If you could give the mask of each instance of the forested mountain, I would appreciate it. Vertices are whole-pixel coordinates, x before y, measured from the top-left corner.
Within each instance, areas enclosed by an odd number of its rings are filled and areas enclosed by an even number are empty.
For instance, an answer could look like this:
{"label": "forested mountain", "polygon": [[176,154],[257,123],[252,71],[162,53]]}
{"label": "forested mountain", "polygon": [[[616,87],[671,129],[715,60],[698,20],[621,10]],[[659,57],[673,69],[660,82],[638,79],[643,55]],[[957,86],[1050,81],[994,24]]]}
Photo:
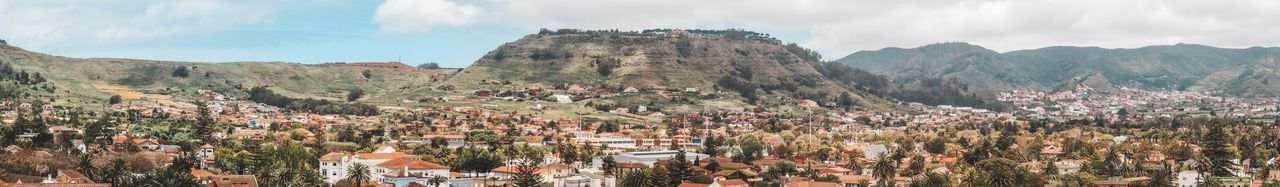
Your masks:
{"label": "forested mountain", "polygon": [[1275,79],[1275,57],[1280,56],[1280,48],[1264,48],[1230,49],[1188,44],[1153,46],[1130,49],[1109,49],[1094,47],[1052,47],[1030,50],[1021,50],[1002,53],[966,43],[941,43],[911,49],[887,48],[881,50],[856,52],[835,61],[887,76],[895,84],[928,86],[934,84],[920,84],[921,81],[936,78],[951,80],[968,88],[965,92],[976,96],[990,98],[996,92],[1022,88],[1050,91],[1086,84],[1095,88],[1110,89],[1116,87],[1201,91],[1221,91],[1225,94],[1244,96],[1276,96],[1280,85],[1270,85],[1270,79]]}

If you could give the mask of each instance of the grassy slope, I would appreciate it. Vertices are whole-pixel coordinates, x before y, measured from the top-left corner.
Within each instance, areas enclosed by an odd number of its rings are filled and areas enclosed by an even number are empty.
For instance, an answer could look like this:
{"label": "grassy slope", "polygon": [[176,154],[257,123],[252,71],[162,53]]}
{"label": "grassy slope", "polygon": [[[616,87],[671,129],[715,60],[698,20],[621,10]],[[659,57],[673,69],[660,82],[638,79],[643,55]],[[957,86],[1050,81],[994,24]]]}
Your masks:
{"label": "grassy slope", "polygon": [[[437,81],[444,80],[455,71],[450,69],[430,70],[405,70],[378,68],[340,67],[309,65],[278,62],[250,62],[204,63],[158,61],[127,59],[106,59],[100,58],[86,59],[62,57],[27,51],[16,47],[0,45],[0,60],[11,63],[17,69],[40,73],[57,87],[57,93],[47,94],[55,97],[55,103],[76,106],[98,106],[113,94],[100,89],[103,85],[119,85],[143,93],[169,95],[181,98],[193,95],[197,89],[213,89],[244,97],[237,87],[269,86],[281,93],[296,97],[307,97],[337,100],[344,98],[347,90],[358,87],[366,91],[366,95],[361,101],[385,104],[397,102],[416,95],[406,90],[430,87]],[[173,69],[184,66],[191,69],[188,78],[171,76]],[[366,80],[360,72],[367,69],[373,72],[372,78]]]}
{"label": "grassy slope", "polygon": [[[753,77],[750,81],[763,85],[791,81],[800,77],[816,78],[816,86],[803,86],[796,90],[778,90],[773,93],[760,94],[765,99],[773,96],[793,96],[800,92],[823,94],[834,97],[841,92],[850,92],[864,105],[877,109],[888,108],[887,102],[865,93],[852,91],[825,79],[807,63],[785,49],[779,41],[770,39],[747,39],[733,40],[722,37],[692,36],[693,52],[687,56],[681,55],[677,49],[678,38],[652,35],[617,34],[569,34],[565,35],[530,35],[501,46],[486,55],[454,77],[449,81],[464,89],[504,89],[504,86],[476,84],[483,80],[503,80],[512,81],[514,85],[540,85],[546,87],[557,84],[609,85],[613,87],[631,86],[641,88],[659,86],[671,88],[697,87],[706,90],[713,90],[716,86],[716,81],[737,71],[735,66],[751,69]],[[610,76],[601,76],[595,68],[595,59],[615,58],[622,61],[622,66],[614,70]],[[714,103],[721,108],[741,108],[746,104],[737,99],[724,99],[705,102]],[[534,59],[530,57],[540,51],[566,52],[571,55],[549,59]]]}

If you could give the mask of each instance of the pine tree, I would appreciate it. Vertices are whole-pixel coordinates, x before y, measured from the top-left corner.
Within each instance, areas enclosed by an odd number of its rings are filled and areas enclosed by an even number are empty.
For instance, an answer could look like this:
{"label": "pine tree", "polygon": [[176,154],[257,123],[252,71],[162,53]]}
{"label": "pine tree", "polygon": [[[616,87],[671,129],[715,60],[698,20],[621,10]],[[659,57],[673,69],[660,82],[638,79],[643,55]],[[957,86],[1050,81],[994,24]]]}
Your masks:
{"label": "pine tree", "polygon": [[618,186],[623,187],[644,187],[648,176],[647,172],[644,170],[635,171],[626,173],[619,179]]}
{"label": "pine tree", "polygon": [[1204,136],[1202,142],[1205,146],[1201,152],[1201,156],[1207,158],[1207,162],[1198,164],[1205,164],[1204,170],[1201,171],[1209,174],[1209,176],[1218,177],[1229,177],[1234,176],[1233,173],[1235,165],[1232,161],[1237,156],[1233,146],[1232,141],[1227,138],[1231,137],[1222,126],[1226,124],[1221,124],[1208,127],[1209,131]]}
{"label": "pine tree", "polygon": [[678,185],[684,181],[691,180],[694,174],[691,168],[693,164],[692,164],[687,160],[687,156],[684,150],[679,150],[677,154],[671,160],[666,167],[670,176],[668,185],[673,186]]}
{"label": "pine tree", "polygon": [[207,142],[212,142],[212,127],[214,123],[214,119],[211,112],[206,105],[206,102],[198,101],[193,104],[197,105],[197,116],[196,123],[193,127],[193,134],[198,138]]}
{"label": "pine tree", "polygon": [[673,186],[669,184],[671,175],[666,169],[659,167],[651,168],[649,172],[645,172],[647,173],[645,182],[645,186],[650,187]]}
{"label": "pine tree", "polygon": [[541,177],[536,172],[540,169],[539,166],[543,162],[542,153],[527,147],[525,147],[520,150],[519,160],[515,165],[515,171],[514,180],[515,186],[522,187],[529,187],[538,186],[542,184]]}
{"label": "pine tree", "polygon": [[719,146],[722,146],[724,139],[714,135],[712,136],[708,136],[704,142],[702,147],[700,153],[708,155],[712,157],[720,156]]}

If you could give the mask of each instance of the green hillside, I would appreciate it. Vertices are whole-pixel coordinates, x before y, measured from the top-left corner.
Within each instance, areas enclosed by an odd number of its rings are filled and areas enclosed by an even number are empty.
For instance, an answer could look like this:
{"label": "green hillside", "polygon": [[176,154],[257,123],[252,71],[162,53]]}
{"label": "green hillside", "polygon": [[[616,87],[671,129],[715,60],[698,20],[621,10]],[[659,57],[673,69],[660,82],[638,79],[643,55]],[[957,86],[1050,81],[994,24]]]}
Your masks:
{"label": "green hillside", "polygon": [[107,99],[113,95],[124,95],[126,99],[167,100],[173,98],[188,98],[200,89],[214,90],[239,97],[245,97],[245,91],[253,87],[264,86],[290,97],[323,99],[336,101],[344,99],[349,90],[360,87],[366,94],[360,101],[373,103],[390,104],[406,99],[417,99],[415,90],[432,87],[436,82],[446,80],[456,69],[404,69],[357,67],[328,65],[310,65],[280,62],[236,62],[214,63],[178,62],[126,59],[93,58],[87,59],[63,57],[37,53],[6,45],[0,45],[0,62],[11,64],[16,69],[34,74],[39,73],[48,81],[36,87],[50,87],[52,91],[29,92],[18,100],[48,102],[62,105],[91,107],[104,106]]}
{"label": "green hillside", "polygon": [[864,90],[860,90],[855,82],[834,80],[825,75],[816,53],[793,44],[788,45],[766,35],[736,30],[714,31],[653,30],[638,32],[559,30],[526,36],[498,47],[455,76],[450,82],[464,89],[505,89],[499,86],[488,86],[477,83],[487,80],[510,82],[515,85],[539,85],[543,87],[571,84],[618,90],[625,87],[683,89],[687,88],[734,93],[727,101],[740,106],[748,105],[769,106],[789,105],[794,99],[808,99],[823,103],[837,103],[874,108],[887,108],[889,104]]}
{"label": "green hillside", "polygon": [[1226,94],[1252,96],[1275,96],[1280,85],[1272,85],[1266,80],[1275,77],[1271,67],[1276,56],[1280,56],[1280,48],[1264,48],[1230,49],[1188,44],[1153,46],[1131,49],[1108,49],[1093,47],[1055,47],[999,53],[982,47],[965,43],[943,43],[909,49],[891,48],[853,53],[836,61],[888,76],[894,83],[911,84],[919,80],[931,78],[945,78],[954,79],[968,86],[974,95],[991,97],[997,92],[1020,88],[1027,88],[1050,91],[1084,83],[1096,88],[1123,87],[1155,89],[1206,91],[1221,91]]}

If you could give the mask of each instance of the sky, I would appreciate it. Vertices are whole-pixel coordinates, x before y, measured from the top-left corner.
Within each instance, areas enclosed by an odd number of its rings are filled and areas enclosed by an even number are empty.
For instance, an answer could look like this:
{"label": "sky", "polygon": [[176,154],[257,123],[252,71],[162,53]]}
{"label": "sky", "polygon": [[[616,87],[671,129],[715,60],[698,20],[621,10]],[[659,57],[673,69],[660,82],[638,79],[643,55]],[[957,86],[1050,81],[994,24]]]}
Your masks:
{"label": "sky", "polygon": [[907,48],[943,42],[967,42],[998,51],[1008,51],[1055,46],[1091,46],[1121,48],[1190,43],[1232,48],[1280,46],[1280,1],[1268,0],[1209,1],[1199,0],[929,0],[900,1],[862,0],[349,0],[41,0],[0,0],[0,38],[15,46],[44,53],[74,57],[108,57],[207,62],[256,61],[281,61],[302,63],[400,61],[411,65],[435,61],[446,67],[465,67],[495,47],[544,28],[643,30],[653,28],[743,29],[770,34],[782,40],[817,50],[830,61],[857,51],[897,47]]}

